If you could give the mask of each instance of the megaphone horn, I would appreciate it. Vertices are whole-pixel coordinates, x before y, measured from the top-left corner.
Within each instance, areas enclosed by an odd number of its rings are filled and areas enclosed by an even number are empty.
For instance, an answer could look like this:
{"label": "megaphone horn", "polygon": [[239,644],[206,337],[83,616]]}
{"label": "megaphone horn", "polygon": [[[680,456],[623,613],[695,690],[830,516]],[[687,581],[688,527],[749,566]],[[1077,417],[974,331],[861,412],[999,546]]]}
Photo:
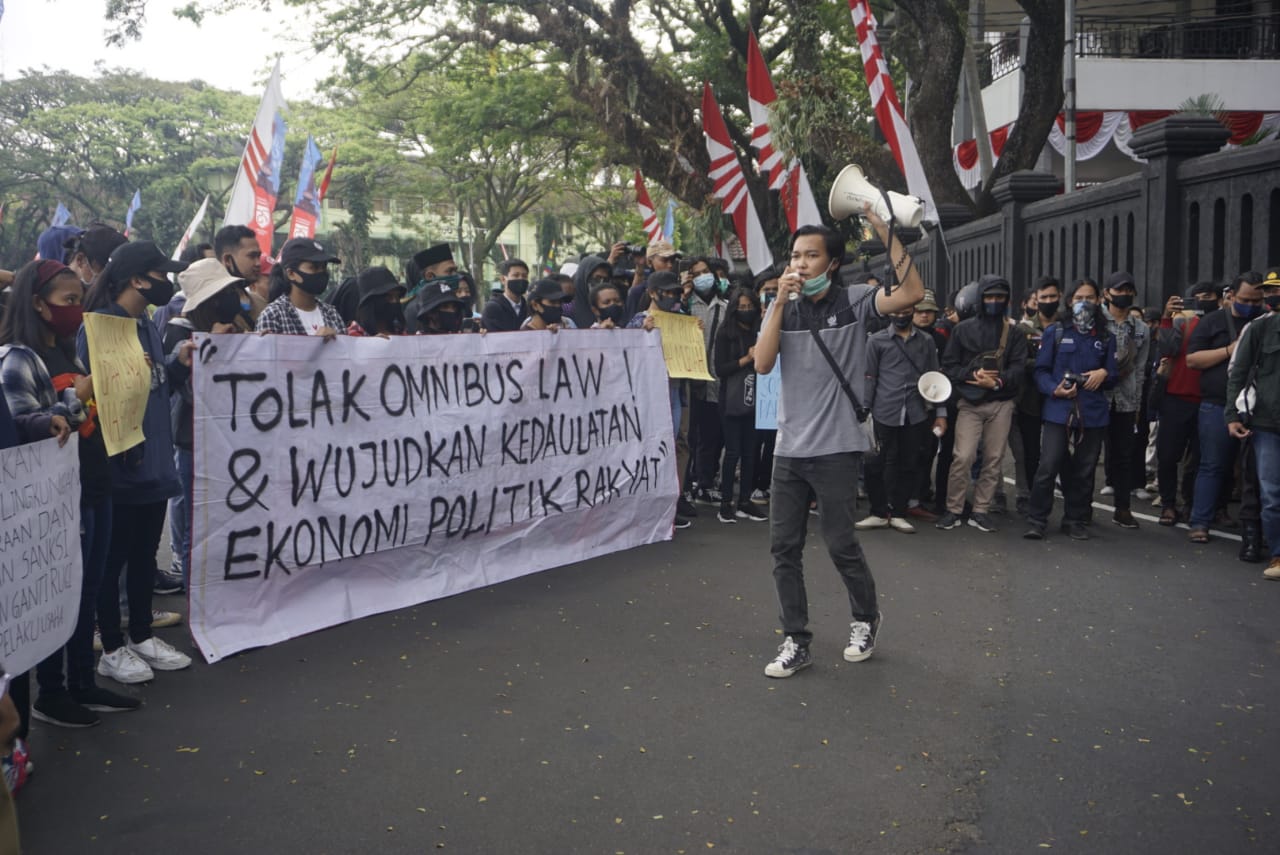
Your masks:
{"label": "megaphone horn", "polygon": [[[877,215],[886,222],[891,221],[890,211],[880,190],[868,181],[859,165],[851,164],[843,168],[832,185],[829,197],[829,211],[832,217],[838,220],[862,214],[864,207],[869,204]],[[910,228],[918,227],[924,215],[924,204],[919,198],[890,191],[886,194],[892,206],[892,218],[899,225]]]}

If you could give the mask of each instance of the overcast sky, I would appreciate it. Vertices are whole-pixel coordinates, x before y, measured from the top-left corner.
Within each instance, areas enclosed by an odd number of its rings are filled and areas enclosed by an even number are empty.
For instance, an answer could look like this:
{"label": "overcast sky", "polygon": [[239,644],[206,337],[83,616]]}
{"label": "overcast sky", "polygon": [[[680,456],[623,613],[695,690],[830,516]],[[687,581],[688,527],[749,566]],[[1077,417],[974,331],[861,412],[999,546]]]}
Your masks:
{"label": "overcast sky", "polygon": [[289,18],[299,15],[296,9],[268,11],[242,10],[209,17],[200,26],[174,17],[172,11],[186,0],[150,0],[142,40],[120,48],[105,45],[104,0],[2,0],[5,9],[0,22],[0,78],[13,79],[23,70],[43,66],[92,77],[96,63],[138,70],[154,78],[178,81],[200,79],[216,87],[260,96],[274,56],[282,53],[283,88],[286,99],[305,98],[313,93],[316,81],[331,73],[332,60],[289,43],[284,35]]}

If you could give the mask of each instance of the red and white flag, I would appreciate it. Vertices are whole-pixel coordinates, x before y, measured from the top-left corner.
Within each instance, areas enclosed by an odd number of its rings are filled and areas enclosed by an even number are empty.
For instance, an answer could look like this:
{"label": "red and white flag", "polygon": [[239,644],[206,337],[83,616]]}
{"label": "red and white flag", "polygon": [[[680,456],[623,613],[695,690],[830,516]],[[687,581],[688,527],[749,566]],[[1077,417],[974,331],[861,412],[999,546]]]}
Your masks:
{"label": "red and white flag", "polygon": [[822,220],[805,171],[798,158],[793,157],[784,165],[784,156],[773,146],[770,126],[772,115],[771,106],[777,98],[770,74],[753,31],[749,38],[747,77],[749,105],[752,122],[752,146],[758,150],[757,160],[769,179],[769,189],[778,190],[792,233],[801,225],[819,225]]}
{"label": "red and white flag", "polygon": [[655,209],[644,183],[642,175],[638,169],[635,173],[635,191],[638,208],[649,243],[653,243],[664,239],[662,225],[657,218]]}
{"label": "red and white flag", "polygon": [[937,223],[937,210],[917,151],[907,125],[876,35],[877,25],[867,0],[849,0],[853,21],[855,25],[868,85],[877,120],[898,165],[907,182],[909,192],[924,201],[924,220]]}
{"label": "red and white flag", "polygon": [[223,224],[247,225],[255,231],[264,254],[270,254],[273,232],[272,214],[280,180],[277,161],[282,159],[283,141],[274,139],[277,131],[283,132],[283,121],[277,118],[287,111],[280,85],[280,67],[277,59],[255,118],[232,189]]}
{"label": "red and white flag", "polygon": [[709,176],[713,182],[715,194],[721,201],[722,210],[730,215],[751,271],[756,274],[771,265],[773,260],[741,166],[710,84],[704,82],[702,109],[702,123],[711,165]]}

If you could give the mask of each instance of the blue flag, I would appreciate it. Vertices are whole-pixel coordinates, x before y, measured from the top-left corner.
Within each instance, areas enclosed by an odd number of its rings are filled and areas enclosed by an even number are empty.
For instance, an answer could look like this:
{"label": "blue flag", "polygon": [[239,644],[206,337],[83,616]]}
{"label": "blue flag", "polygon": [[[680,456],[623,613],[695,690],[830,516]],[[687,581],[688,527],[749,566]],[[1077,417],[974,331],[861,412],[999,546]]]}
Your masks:
{"label": "blue flag", "polygon": [[304,206],[304,200],[312,204],[316,204],[317,192],[315,180],[316,171],[323,160],[323,156],[313,138],[308,134],[307,144],[301,164],[298,187],[295,198],[295,206]]}
{"label": "blue flag", "polygon": [[71,220],[71,214],[67,208],[59,201],[51,226],[55,227],[65,225]]}
{"label": "blue flag", "polygon": [[125,222],[126,226],[124,233],[126,238],[129,236],[134,215],[140,209],[141,205],[140,191],[136,189],[126,214]]}
{"label": "blue flag", "polygon": [[669,199],[663,228],[665,240],[674,243],[674,233],[675,229],[674,218],[674,214],[675,204],[674,199]]}

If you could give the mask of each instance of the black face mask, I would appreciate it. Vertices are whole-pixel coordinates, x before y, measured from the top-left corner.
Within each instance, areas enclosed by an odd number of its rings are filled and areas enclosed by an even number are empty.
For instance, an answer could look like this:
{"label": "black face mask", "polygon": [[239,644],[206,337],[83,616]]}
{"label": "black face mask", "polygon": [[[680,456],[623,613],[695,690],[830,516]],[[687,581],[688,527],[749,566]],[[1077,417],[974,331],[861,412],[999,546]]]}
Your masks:
{"label": "black face mask", "polygon": [[380,328],[384,327],[391,332],[401,332],[405,326],[405,320],[403,304],[398,301],[388,302],[384,301],[375,302],[373,309],[374,317]]}
{"label": "black face mask", "polygon": [[1264,295],[1264,304],[1272,311],[1280,311],[1280,294]]}
{"label": "black face mask", "polygon": [[893,326],[899,330],[906,330],[911,324],[911,318],[907,317],[891,316],[890,319]]}
{"label": "black face mask", "polygon": [[658,307],[664,311],[671,312],[677,312],[681,304],[681,298],[678,296],[671,296],[669,297],[659,297],[657,300]]}
{"label": "black face mask", "polygon": [[611,321],[615,326],[621,325],[625,311],[625,306],[621,304],[614,304],[609,306],[599,309],[599,315],[602,321],[607,320]]}
{"label": "black face mask", "polygon": [[223,324],[232,324],[242,311],[239,292],[230,288],[225,288],[214,296],[212,301],[214,316],[217,322]]}
{"label": "black face mask", "polygon": [[1196,311],[1202,314],[1206,314],[1218,310],[1220,304],[1215,300],[1198,300],[1196,303]]}
{"label": "black face mask", "polygon": [[456,333],[460,331],[463,323],[463,318],[460,312],[448,312],[438,311],[430,314],[429,317],[434,317],[437,329],[432,329],[428,328],[425,332],[432,333]]}
{"label": "black face mask", "polygon": [[529,279],[508,279],[506,283],[507,289],[517,296],[522,296],[527,292],[529,285]]}
{"label": "black face mask", "polygon": [[295,271],[301,277],[302,281],[298,283],[292,283],[307,293],[317,297],[324,292],[328,287],[330,282],[330,276],[329,271],[325,270],[318,273],[304,273],[301,271]]}
{"label": "black face mask", "polygon": [[142,277],[147,280],[150,286],[144,293],[149,303],[158,307],[166,305],[174,295],[174,286],[168,278],[152,278],[149,274]]}
{"label": "black face mask", "polygon": [[1038,310],[1040,314],[1046,318],[1053,319],[1057,314],[1061,304],[1057,301],[1050,302],[1046,301],[1038,303]]}
{"label": "black face mask", "polygon": [[541,310],[541,316],[544,322],[549,325],[561,323],[563,313],[561,305],[544,305]]}
{"label": "black face mask", "polygon": [[735,312],[736,321],[749,329],[755,326],[760,320],[760,313],[753,309],[737,309]]}
{"label": "black face mask", "polygon": [[1135,296],[1128,294],[1119,294],[1110,296],[1109,300],[1111,305],[1121,309],[1127,309],[1133,306]]}

